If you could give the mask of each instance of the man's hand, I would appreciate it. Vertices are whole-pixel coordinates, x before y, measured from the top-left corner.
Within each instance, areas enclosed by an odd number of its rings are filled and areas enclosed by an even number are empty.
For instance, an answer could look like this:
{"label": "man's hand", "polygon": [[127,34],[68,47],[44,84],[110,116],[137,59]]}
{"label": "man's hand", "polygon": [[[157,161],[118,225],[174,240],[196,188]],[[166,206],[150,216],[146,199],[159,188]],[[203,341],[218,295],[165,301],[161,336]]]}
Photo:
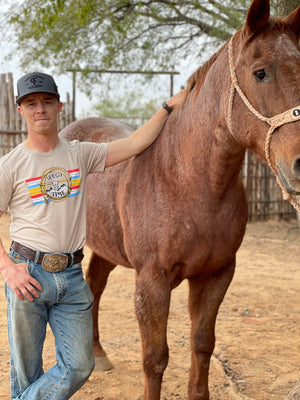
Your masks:
{"label": "man's hand", "polygon": [[15,293],[19,300],[24,300],[24,296],[28,301],[33,301],[33,297],[37,298],[40,296],[37,290],[42,291],[42,287],[39,282],[32,277],[28,271],[28,268],[26,263],[15,264],[11,261],[7,266],[2,269],[2,274],[6,282]]}
{"label": "man's hand", "polygon": [[[4,247],[2,242],[0,238],[0,271],[9,287],[14,291],[16,295],[19,300],[24,300],[25,297],[28,301],[33,301],[33,296],[38,298],[39,294],[37,290],[42,291],[42,287],[38,281],[33,278],[30,274],[26,263],[15,264],[9,257]],[[0,218],[4,212],[0,210]]]}
{"label": "man's hand", "polygon": [[38,298],[39,294],[37,290],[42,291],[42,287],[38,281],[33,278],[30,274],[26,263],[15,264],[9,257],[5,250],[0,238],[0,271],[9,287],[14,291],[16,295],[19,300],[24,300],[25,297],[28,301],[33,301],[33,296]]}

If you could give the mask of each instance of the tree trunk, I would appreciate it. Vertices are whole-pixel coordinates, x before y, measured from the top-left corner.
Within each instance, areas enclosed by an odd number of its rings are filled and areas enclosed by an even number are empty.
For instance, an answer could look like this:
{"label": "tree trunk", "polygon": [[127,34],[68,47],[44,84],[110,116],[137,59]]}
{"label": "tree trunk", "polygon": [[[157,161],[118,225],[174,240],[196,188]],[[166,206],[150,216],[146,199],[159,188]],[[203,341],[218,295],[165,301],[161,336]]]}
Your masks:
{"label": "tree trunk", "polygon": [[276,8],[276,12],[278,16],[286,16],[289,14],[299,6],[299,0],[277,0]]}

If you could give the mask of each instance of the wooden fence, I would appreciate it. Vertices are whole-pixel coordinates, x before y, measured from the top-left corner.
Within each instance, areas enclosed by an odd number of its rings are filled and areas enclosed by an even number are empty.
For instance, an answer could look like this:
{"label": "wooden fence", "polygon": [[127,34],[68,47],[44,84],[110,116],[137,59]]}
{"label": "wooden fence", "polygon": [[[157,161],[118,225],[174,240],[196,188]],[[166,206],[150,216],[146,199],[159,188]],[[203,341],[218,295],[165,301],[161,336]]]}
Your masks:
{"label": "wooden fence", "polygon": [[[267,166],[252,153],[247,151],[242,170],[241,175],[245,188],[249,206],[249,221],[276,219],[287,220],[296,218],[297,214],[293,207],[287,201],[283,200],[281,190],[278,185],[275,176],[268,166]],[[0,74],[0,156],[7,153],[26,138],[26,128],[24,124],[24,119],[21,118],[16,108],[14,95],[12,74]],[[63,111],[59,116],[59,131],[65,126],[72,122],[72,107],[69,96],[67,96],[67,102],[64,104]]]}
{"label": "wooden fence", "polygon": [[241,175],[244,185],[248,202],[249,221],[266,220],[270,219],[289,220],[297,217],[297,213],[291,204],[287,201],[283,199],[282,192],[277,182],[275,175],[267,165],[256,157],[251,151],[247,151],[246,154]]}

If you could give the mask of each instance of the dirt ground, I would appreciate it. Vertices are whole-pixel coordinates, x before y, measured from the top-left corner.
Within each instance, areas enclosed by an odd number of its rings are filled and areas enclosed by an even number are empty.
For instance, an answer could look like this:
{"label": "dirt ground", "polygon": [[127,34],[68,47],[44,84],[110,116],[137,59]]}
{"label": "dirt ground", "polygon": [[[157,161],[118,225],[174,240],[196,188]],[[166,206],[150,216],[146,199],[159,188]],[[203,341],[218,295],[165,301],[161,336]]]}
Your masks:
{"label": "dirt ground", "polygon": [[[236,273],[219,312],[216,329],[217,342],[211,364],[210,377],[211,400],[284,400],[299,379],[300,363],[300,305],[299,288],[300,232],[296,221],[288,222],[269,222],[248,224],[245,239],[238,253]],[[107,372],[94,371],[89,380],[79,392],[71,400],[133,400],[142,399],[143,389],[143,376],[141,365],[140,338],[133,305],[134,283],[134,272],[118,266],[112,273],[101,306],[101,332],[102,342],[115,368]],[[187,400],[187,385],[190,362],[189,327],[189,316],[187,310],[187,286],[185,282],[173,291],[168,330],[168,338],[170,350],[170,361],[164,377],[161,398],[165,400]],[[9,400],[9,353],[6,330],[6,309],[2,276],[0,282],[0,400]],[[44,353],[45,370],[55,362],[55,354],[51,332],[48,330]],[[0,221],[0,234],[7,249],[10,241],[8,236],[9,216],[3,216]],[[90,253],[86,248],[85,266],[88,261]]]}

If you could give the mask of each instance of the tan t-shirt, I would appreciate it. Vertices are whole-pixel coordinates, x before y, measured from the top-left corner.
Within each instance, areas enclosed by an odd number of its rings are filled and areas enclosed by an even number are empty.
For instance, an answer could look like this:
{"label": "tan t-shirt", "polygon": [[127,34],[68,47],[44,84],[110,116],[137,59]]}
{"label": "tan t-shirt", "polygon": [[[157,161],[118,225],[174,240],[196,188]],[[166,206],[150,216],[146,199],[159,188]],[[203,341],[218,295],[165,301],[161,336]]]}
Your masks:
{"label": "tan t-shirt", "polygon": [[84,246],[86,235],[86,178],[88,173],[104,172],[108,143],[100,144],[74,141],[69,142],[61,138],[59,143],[53,151],[46,153],[35,152],[27,148],[23,143],[19,145],[9,153],[0,159],[0,210],[5,211],[9,208],[11,215],[11,227],[10,231],[11,239],[36,250],[47,252],[72,252]]}

